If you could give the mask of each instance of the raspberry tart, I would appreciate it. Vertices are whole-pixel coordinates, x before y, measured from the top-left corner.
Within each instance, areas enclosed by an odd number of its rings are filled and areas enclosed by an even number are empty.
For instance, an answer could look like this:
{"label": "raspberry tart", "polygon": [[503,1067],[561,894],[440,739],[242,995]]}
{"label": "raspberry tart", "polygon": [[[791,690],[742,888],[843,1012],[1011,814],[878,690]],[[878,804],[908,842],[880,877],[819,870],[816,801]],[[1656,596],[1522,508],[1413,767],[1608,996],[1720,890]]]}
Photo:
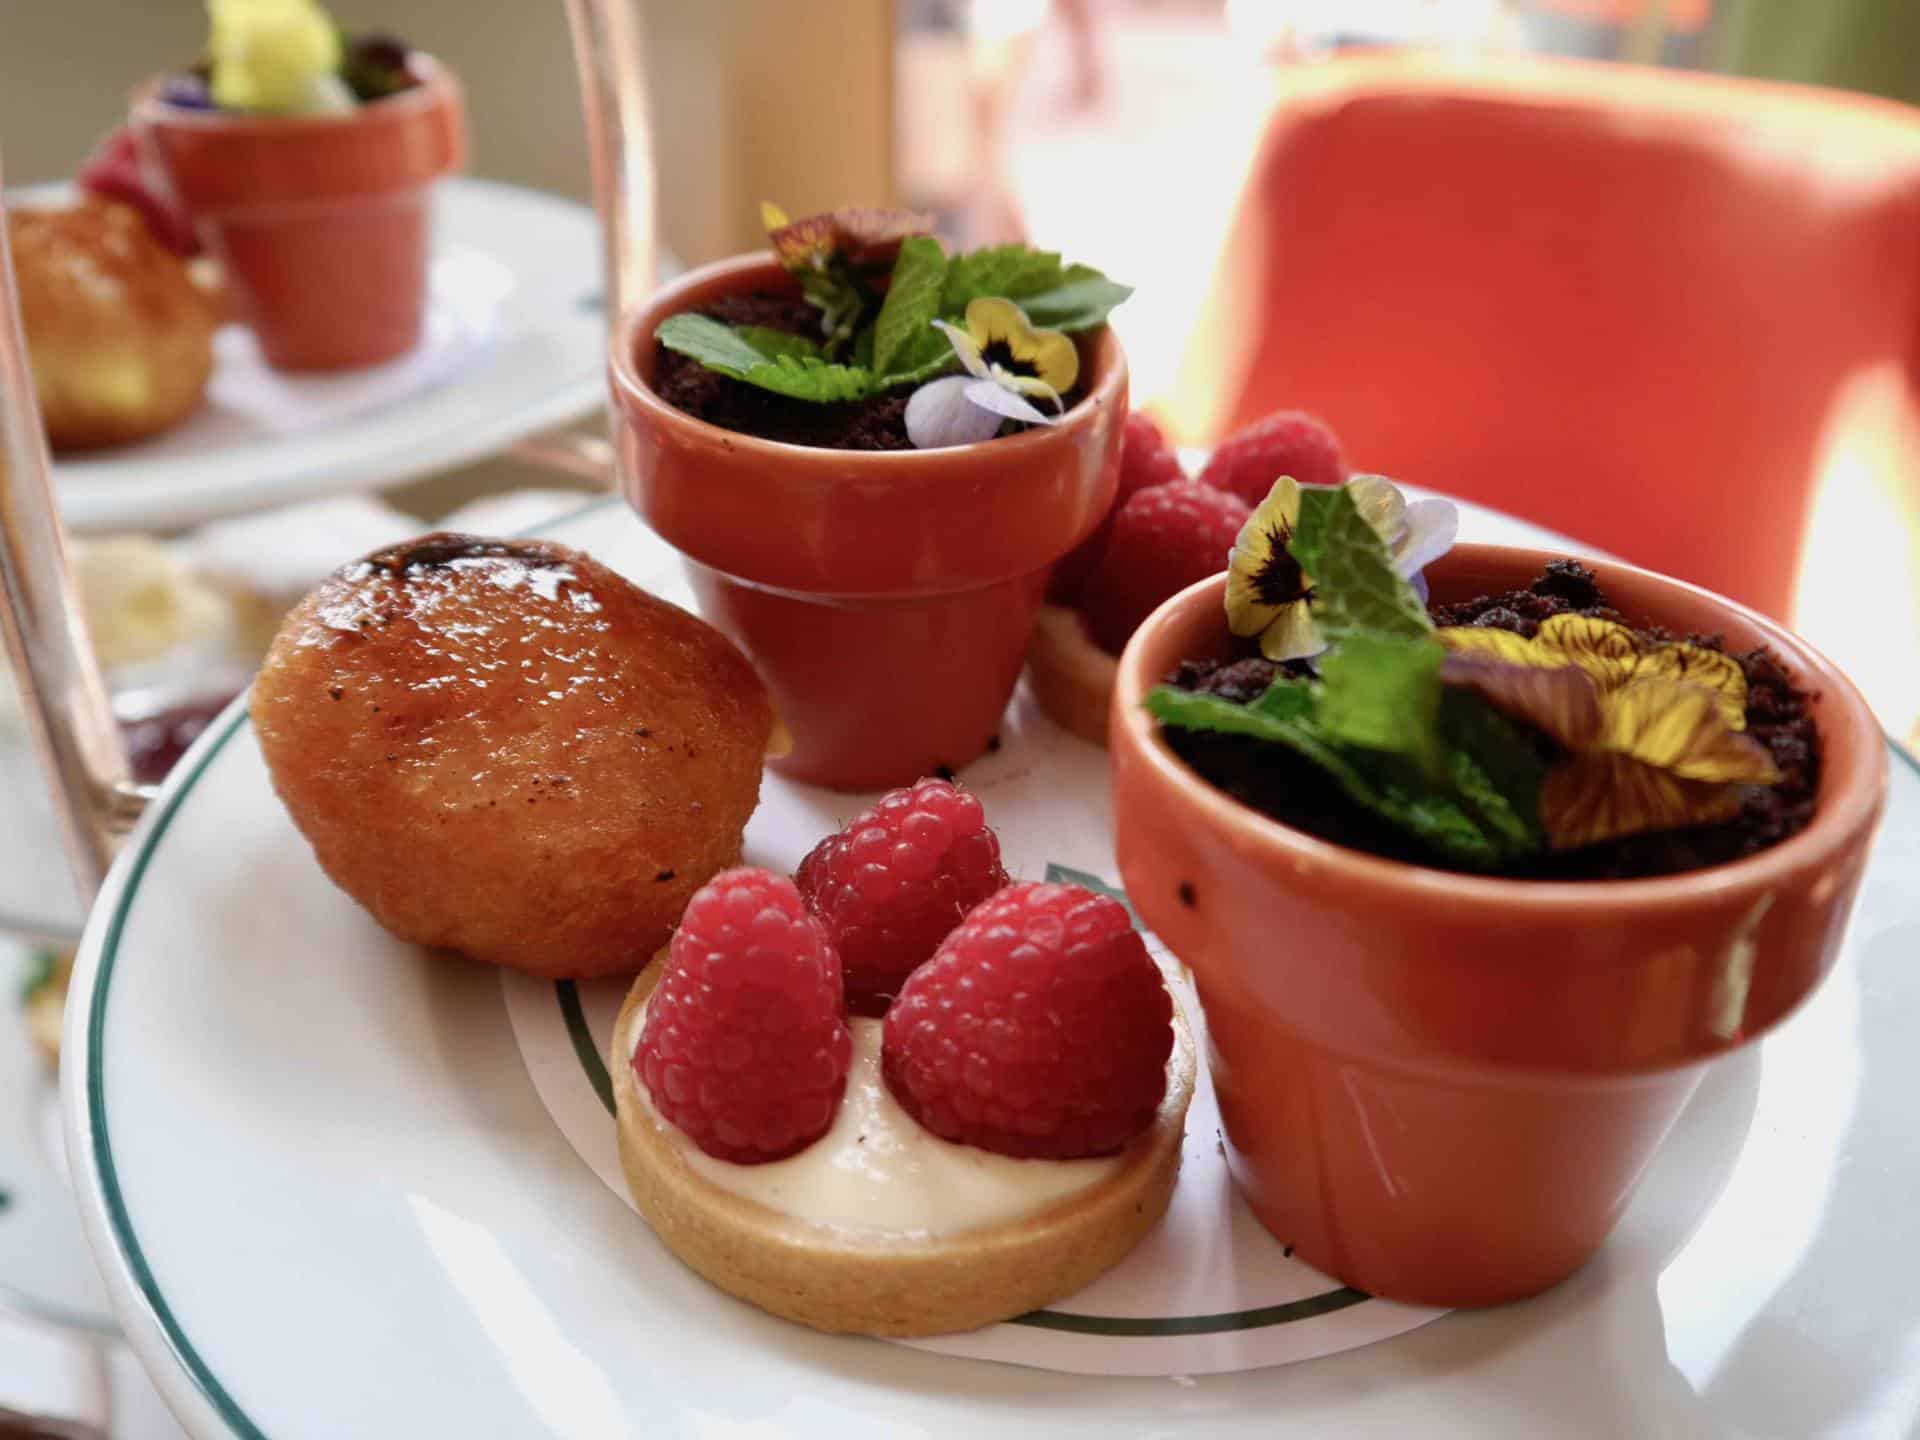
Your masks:
{"label": "raspberry tart", "polygon": [[[829,928],[792,881],[743,868],[718,876],[694,898],[672,943],[637,980],[617,1020],[611,1054],[621,1160],[635,1204],[670,1250],[710,1282],[777,1315],[823,1330],[903,1337],[968,1330],[1040,1308],[1082,1288],[1129,1253],[1165,1213],[1177,1174],[1196,1065],[1191,1036],[1122,905],[1071,885],[1005,884],[971,910],[903,980],[884,1017],[845,1014],[841,959]],[[907,791],[906,816],[925,814],[939,798]],[[849,826],[856,847],[872,824]]]}

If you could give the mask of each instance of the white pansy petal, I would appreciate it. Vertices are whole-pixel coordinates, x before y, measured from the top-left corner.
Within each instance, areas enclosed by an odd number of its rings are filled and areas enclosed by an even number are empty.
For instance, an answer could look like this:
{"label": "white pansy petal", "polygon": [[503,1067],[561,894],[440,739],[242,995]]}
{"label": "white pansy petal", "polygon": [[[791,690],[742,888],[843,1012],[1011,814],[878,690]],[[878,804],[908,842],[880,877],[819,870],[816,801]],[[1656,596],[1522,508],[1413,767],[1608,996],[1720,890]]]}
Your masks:
{"label": "white pansy petal", "polygon": [[1441,499],[1428,499],[1413,502],[1406,509],[1407,532],[1404,540],[1395,547],[1395,568],[1403,577],[1410,578],[1446,553],[1454,544],[1458,534],[1459,512],[1452,502]]}
{"label": "white pansy petal", "polygon": [[1053,417],[1047,416],[1026,399],[1004,388],[994,380],[966,380],[965,395],[970,402],[984,411],[990,411],[997,415],[1031,424],[1051,425],[1055,422]]}
{"label": "white pansy petal", "polygon": [[932,449],[977,443],[992,438],[1000,426],[1000,416],[976,404],[968,394],[969,387],[982,383],[963,375],[941,378],[920,386],[909,396],[904,415],[905,429],[915,448]]}
{"label": "white pansy petal", "polygon": [[939,320],[933,320],[932,324],[946,336],[954,352],[969,375],[979,378],[986,378],[990,372],[980,347],[964,328]]}
{"label": "white pansy petal", "polygon": [[990,378],[1003,387],[1016,393],[1038,399],[1046,399],[1052,402],[1057,413],[1064,409],[1064,402],[1058,391],[1045,381],[1038,378],[1017,375],[995,365],[991,370]]}

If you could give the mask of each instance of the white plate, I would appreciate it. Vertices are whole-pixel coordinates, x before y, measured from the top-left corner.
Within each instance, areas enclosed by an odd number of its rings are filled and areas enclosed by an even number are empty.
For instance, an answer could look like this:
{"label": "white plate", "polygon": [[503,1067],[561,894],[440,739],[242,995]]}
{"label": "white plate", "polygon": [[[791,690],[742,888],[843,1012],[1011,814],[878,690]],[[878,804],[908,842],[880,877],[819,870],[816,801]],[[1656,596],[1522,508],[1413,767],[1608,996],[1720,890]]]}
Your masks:
{"label": "white plate", "polygon": [[32,1043],[16,1001],[30,956],[27,946],[0,938],[0,1078],[0,1310],[12,1310],[55,1325],[111,1335],[117,1330],[67,1187],[60,1137],[57,1090],[53,1070]]}
{"label": "white plate", "polygon": [[[226,326],[216,339],[216,366],[206,405],[179,428],[135,446],[57,461],[55,477],[66,523],[76,532],[171,529],[226,514],[337,492],[379,488],[476,460],[536,431],[582,418],[605,402],[605,330],[598,223],[589,208],[538,191],[457,176],[437,186],[427,328],[416,351],[384,366],[335,376],[287,377],[267,369],[244,327]],[[64,193],[58,186],[22,191],[20,199],[48,201]]]}
{"label": "white plate", "polygon": [[[812,1334],[727,1299],[681,1268],[577,1157],[547,1116],[520,1064],[495,973],[394,942],[324,879],[271,794],[253,736],[236,709],[189,755],[119,861],[88,930],[69,1014],[65,1119],[84,1220],[122,1325],[188,1430],[201,1437],[498,1436],[1108,1436],[1124,1434],[1523,1436],[1778,1433],[1904,1434],[1920,1415],[1920,1336],[1912,1280],[1920,1162],[1910,1108],[1920,1075],[1911,1036],[1920,1025],[1920,908],[1910,880],[1920,860],[1920,773],[1904,763],[1843,961],[1813,1002],[1762,1047],[1713,1069],[1602,1256],[1536,1302],[1443,1318],[1409,1335],[1317,1362],[1217,1377],[1094,1380]],[[600,506],[552,528],[645,583],[676,589],[674,560],[623,511]],[[1469,513],[1467,535],[1528,533]]]}

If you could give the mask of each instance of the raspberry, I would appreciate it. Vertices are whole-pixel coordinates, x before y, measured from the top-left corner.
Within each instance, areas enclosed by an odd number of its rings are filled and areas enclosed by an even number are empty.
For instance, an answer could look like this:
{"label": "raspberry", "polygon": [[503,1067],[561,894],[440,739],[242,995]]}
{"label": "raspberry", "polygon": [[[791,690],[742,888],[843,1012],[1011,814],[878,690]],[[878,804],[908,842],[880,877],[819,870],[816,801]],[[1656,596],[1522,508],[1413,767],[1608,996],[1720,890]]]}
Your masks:
{"label": "raspberry", "polygon": [[1067,1159],[1113,1152],[1150,1127],[1164,1095],[1172,1038],[1170,996],[1124,906],[1074,885],[1025,883],[1011,886],[975,908],[928,962],[911,976],[884,1022],[881,1069],[894,1096],[924,1127],[946,1139],[1013,1156]]}
{"label": "raspberry", "polygon": [[1301,411],[1281,411],[1263,418],[1222,441],[1200,476],[1203,482],[1237,495],[1253,507],[1265,499],[1275,481],[1286,475],[1304,485],[1337,486],[1349,478],[1346,462],[1337,438],[1323,422]]}
{"label": "raspberry", "polygon": [[1008,883],[996,838],[976,797],[946,781],[929,778],[889,793],[836,834],[821,841],[803,860],[796,875],[799,892],[840,953],[848,1007],[853,1014],[883,1016],[909,974],[929,957],[971,908]]}
{"label": "raspberry", "polygon": [[1185,477],[1176,454],[1167,444],[1156,422],[1144,412],[1133,412],[1126,418],[1120,471],[1113,506],[1097,530],[1057,564],[1046,595],[1050,603],[1070,605],[1075,604],[1085,580],[1099,560],[1110,537],[1114,513],[1137,491]]}
{"label": "raspberry", "polygon": [[102,198],[128,205],[139,212],[157,241],[176,254],[187,258],[199,253],[199,244],[188,218],[147,183],[141,171],[136,141],[130,129],[122,127],[106,137],[82,166],[76,178],[79,187]]}
{"label": "raspberry", "polygon": [[1118,654],[1139,623],[1159,605],[1186,586],[1225,569],[1233,543],[1251,508],[1237,497],[1197,481],[1176,481],[1139,492],[1117,511],[1107,548],[1082,589],[1081,606],[1095,640],[1110,653]]}
{"label": "raspberry", "polygon": [[672,941],[665,974],[652,994],[632,1064],[658,1110],[708,1154],[741,1164],[778,1160],[805,1147],[829,1129],[845,1088],[851,1056],[851,1036],[844,1020],[839,961],[821,926],[807,911],[792,881],[763,870],[742,867],[718,875],[692,896]]}
{"label": "raspberry", "polygon": [[1143,412],[1133,412],[1127,416],[1116,504],[1121,503],[1139,490],[1185,478],[1178,457],[1151,416]]}

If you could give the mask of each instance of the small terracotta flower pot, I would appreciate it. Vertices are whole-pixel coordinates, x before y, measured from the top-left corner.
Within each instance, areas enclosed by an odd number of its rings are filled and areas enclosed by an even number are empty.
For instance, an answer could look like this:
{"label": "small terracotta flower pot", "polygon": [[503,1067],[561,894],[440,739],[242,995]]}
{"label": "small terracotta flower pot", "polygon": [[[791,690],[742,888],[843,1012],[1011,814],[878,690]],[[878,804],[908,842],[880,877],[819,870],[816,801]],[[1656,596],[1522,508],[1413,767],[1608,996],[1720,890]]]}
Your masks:
{"label": "small terracotta flower pot", "polygon": [[[1192,772],[1162,741],[1141,700],[1182,659],[1224,653],[1223,576],[1189,587],[1146,620],[1123,654],[1110,725],[1118,858],[1126,889],[1144,920],[1194,972],[1210,1035],[1215,1079],[1235,1178],[1265,1226],[1315,1266],[1375,1295],[1442,1306],[1493,1304],[1534,1294],[1573,1273],[1603,1242],[1709,1060],[1761,1036],[1802,1003],[1834,961],[1888,784],[1885,739],[1862,697],[1831,664],[1774,622],[1704,591],[1624,565],[1592,564],[1615,606],[1637,623],[1724,636],[1731,650],[1768,645],[1813,701],[1823,766],[1814,821],[1790,840],[1734,863],[1662,878],[1574,883],[1470,877],[1386,860],[1323,842],[1243,806]],[[1437,596],[1457,599],[1529,584],[1548,554],[1463,545],[1427,572]]]}
{"label": "small terracotta flower pot", "polygon": [[621,486],[638,513],[686,557],[702,612],[752,656],[795,743],[775,768],[802,781],[855,792],[905,784],[942,766],[958,768],[980,755],[1000,726],[1052,565],[1094,529],[1114,497],[1127,396],[1123,350],[1109,329],[1079,338],[1090,393],[1056,426],[969,446],[923,451],[862,452],[777,443],[712,426],[669,405],[653,391],[656,327],[668,317],[744,291],[798,293],[790,279],[771,259],[748,255],[697,270],[627,314],[614,340],[611,366]]}
{"label": "small terracotta flower pot", "polygon": [[199,110],[168,104],[157,81],[136,94],[131,121],[147,153],[158,162],[209,251],[223,263],[241,319],[252,327],[271,366],[287,371],[323,371],[371,365],[400,356],[418,343],[425,311],[432,183],[464,163],[466,139],[461,89],[452,73],[425,57],[415,57],[423,81],[403,92],[342,114],[266,115]]}

